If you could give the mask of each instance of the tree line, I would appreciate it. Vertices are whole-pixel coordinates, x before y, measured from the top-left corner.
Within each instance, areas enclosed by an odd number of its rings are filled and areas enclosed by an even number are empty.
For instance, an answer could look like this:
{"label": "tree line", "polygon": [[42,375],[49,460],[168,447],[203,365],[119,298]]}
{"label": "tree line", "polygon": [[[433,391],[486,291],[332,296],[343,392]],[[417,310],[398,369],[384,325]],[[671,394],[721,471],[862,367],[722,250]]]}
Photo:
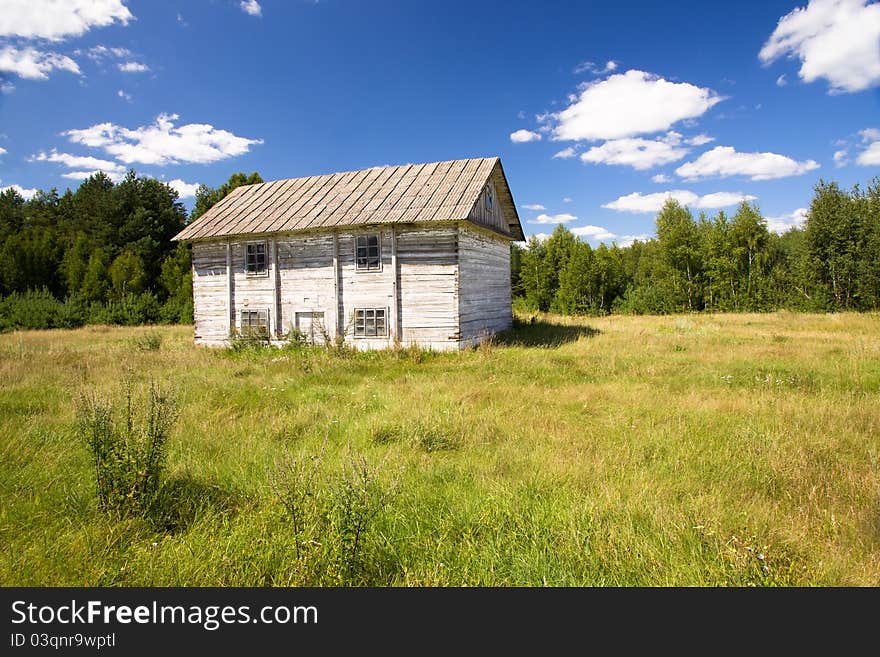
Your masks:
{"label": "tree line", "polygon": [[258,174],[235,173],[228,182],[215,189],[203,185],[198,189],[194,207],[189,217],[175,190],[163,181],[130,172],[117,184],[100,171],[83,181],[75,191],[39,191],[27,201],[12,187],[0,193],[0,329],[74,327],[89,323],[100,324],[191,323],[193,318],[191,253],[189,245],[172,242],[172,236],[239,185],[263,181]]}
{"label": "tree line", "polygon": [[511,246],[512,287],[516,306],[524,310],[576,314],[605,314],[609,313],[656,314],[701,311],[753,312],[786,309],[821,312],[850,310],[863,311],[880,309],[880,178],[875,178],[864,191],[858,185],[848,192],[834,182],[818,181],[804,225],[778,235],[768,230],[767,222],[755,204],[743,202],[731,216],[721,210],[714,218],[702,213],[695,218],[690,210],[670,198],[656,216],[656,237],[624,247],[600,245],[594,249],[560,224],[546,241],[532,237],[525,247]]}
{"label": "tree line", "polygon": [[[880,310],[880,178],[874,178],[866,189],[843,190],[834,182],[818,181],[804,225],[778,235],[770,231],[756,204],[742,203],[733,214],[694,215],[671,198],[656,216],[656,238],[621,247],[615,244],[592,247],[561,225],[545,241],[532,237],[525,246],[511,246],[511,272],[514,303],[519,309],[574,314],[657,314],[700,311],[769,311],[783,308],[808,311]],[[27,201],[13,188],[0,193],[0,329],[70,327],[89,324],[191,323],[193,314],[190,246],[170,241],[173,236],[239,185],[263,182],[258,173],[235,173],[220,188],[200,187],[189,217],[175,190],[166,183],[131,171],[117,184],[102,172],[90,176],[75,190],[38,192]]]}

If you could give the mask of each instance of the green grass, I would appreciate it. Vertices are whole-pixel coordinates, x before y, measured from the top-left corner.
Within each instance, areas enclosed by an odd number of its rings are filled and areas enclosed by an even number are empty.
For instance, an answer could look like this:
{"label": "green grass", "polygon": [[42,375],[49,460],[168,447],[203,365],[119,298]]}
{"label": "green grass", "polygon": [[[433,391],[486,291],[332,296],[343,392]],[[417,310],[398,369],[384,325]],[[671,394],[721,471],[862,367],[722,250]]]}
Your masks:
{"label": "green grass", "polygon": [[[337,355],[314,349],[218,351],[193,347],[191,327],[108,328],[0,334],[0,585],[880,585],[880,315],[701,315],[672,317],[540,318],[480,348],[452,355],[407,351]],[[152,379],[176,389],[181,414],[170,436],[162,512],[155,517],[115,518],[99,510],[88,449],[75,430],[75,401],[82,389],[117,398],[127,369],[142,389]],[[371,514],[354,559],[339,504],[352,455],[365,457],[380,495],[388,494]],[[299,535],[277,491],[281,463],[314,464]]]}

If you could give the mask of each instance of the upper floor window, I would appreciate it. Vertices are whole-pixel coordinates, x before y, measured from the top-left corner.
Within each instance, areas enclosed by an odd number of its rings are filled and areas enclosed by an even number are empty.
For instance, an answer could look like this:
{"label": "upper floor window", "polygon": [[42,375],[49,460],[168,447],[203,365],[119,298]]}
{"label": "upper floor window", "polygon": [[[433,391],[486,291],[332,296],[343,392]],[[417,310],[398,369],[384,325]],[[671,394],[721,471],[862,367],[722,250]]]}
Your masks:
{"label": "upper floor window", "polygon": [[365,271],[381,269],[380,245],[380,238],[379,234],[370,234],[356,236],[356,270]]}
{"label": "upper floor window", "polygon": [[485,201],[486,209],[491,211],[493,206],[493,201],[492,192],[491,188],[487,188],[485,197]]}
{"label": "upper floor window", "polygon": [[246,271],[248,275],[265,275],[267,271],[266,242],[260,242],[258,243],[248,243],[246,246]]}

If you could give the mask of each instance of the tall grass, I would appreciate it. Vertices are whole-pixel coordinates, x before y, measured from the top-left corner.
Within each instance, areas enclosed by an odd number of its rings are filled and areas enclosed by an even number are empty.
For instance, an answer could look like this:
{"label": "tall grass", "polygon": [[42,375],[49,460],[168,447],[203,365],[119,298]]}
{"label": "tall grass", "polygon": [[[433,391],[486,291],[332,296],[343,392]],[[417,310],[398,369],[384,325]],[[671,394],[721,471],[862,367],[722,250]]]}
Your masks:
{"label": "tall grass", "polygon": [[[233,353],[195,348],[190,327],[87,328],[70,331],[12,332],[0,339],[0,584],[43,585],[880,585],[880,315],[760,315],[577,318],[525,317],[511,333],[497,337],[489,347],[450,354],[427,352],[341,353],[314,347],[246,349]],[[145,389],[152,378],[178,390],[179,417],[168,434],[159,513],[107,514],[99,507],[91,452],[77,436],[76,393],[84,388],[100,399],[120,394],[119,362],[133,370],[136,389]],[[152,330],[162,334],[161,350],[136,346]]]}

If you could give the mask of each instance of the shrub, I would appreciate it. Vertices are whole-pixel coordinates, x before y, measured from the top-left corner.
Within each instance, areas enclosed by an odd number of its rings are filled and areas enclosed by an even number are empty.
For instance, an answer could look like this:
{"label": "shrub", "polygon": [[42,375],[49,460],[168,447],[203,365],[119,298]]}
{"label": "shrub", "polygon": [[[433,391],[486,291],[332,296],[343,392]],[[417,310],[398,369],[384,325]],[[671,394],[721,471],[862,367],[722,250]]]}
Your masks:
{"label": "shrub", "polygon": [[167,437],[177,415],[175,398],[151,382],[145,400],[133,398],[132,384],[129,379],[125,385],[125,395],[122,408],[110,401],[97,399],[86,392],[80,395],[77,411],[78,433],[90,450],[95,473],[98,504],[103,511],[124,515],[144,515],[150,511],[159,494],[165,467]]}
{"label": "shrub", "polygon": [[156,351],[160,349],[163,339],[162,334],[157,331],[150,331],[134,338],[134,347],[142,351]]}

